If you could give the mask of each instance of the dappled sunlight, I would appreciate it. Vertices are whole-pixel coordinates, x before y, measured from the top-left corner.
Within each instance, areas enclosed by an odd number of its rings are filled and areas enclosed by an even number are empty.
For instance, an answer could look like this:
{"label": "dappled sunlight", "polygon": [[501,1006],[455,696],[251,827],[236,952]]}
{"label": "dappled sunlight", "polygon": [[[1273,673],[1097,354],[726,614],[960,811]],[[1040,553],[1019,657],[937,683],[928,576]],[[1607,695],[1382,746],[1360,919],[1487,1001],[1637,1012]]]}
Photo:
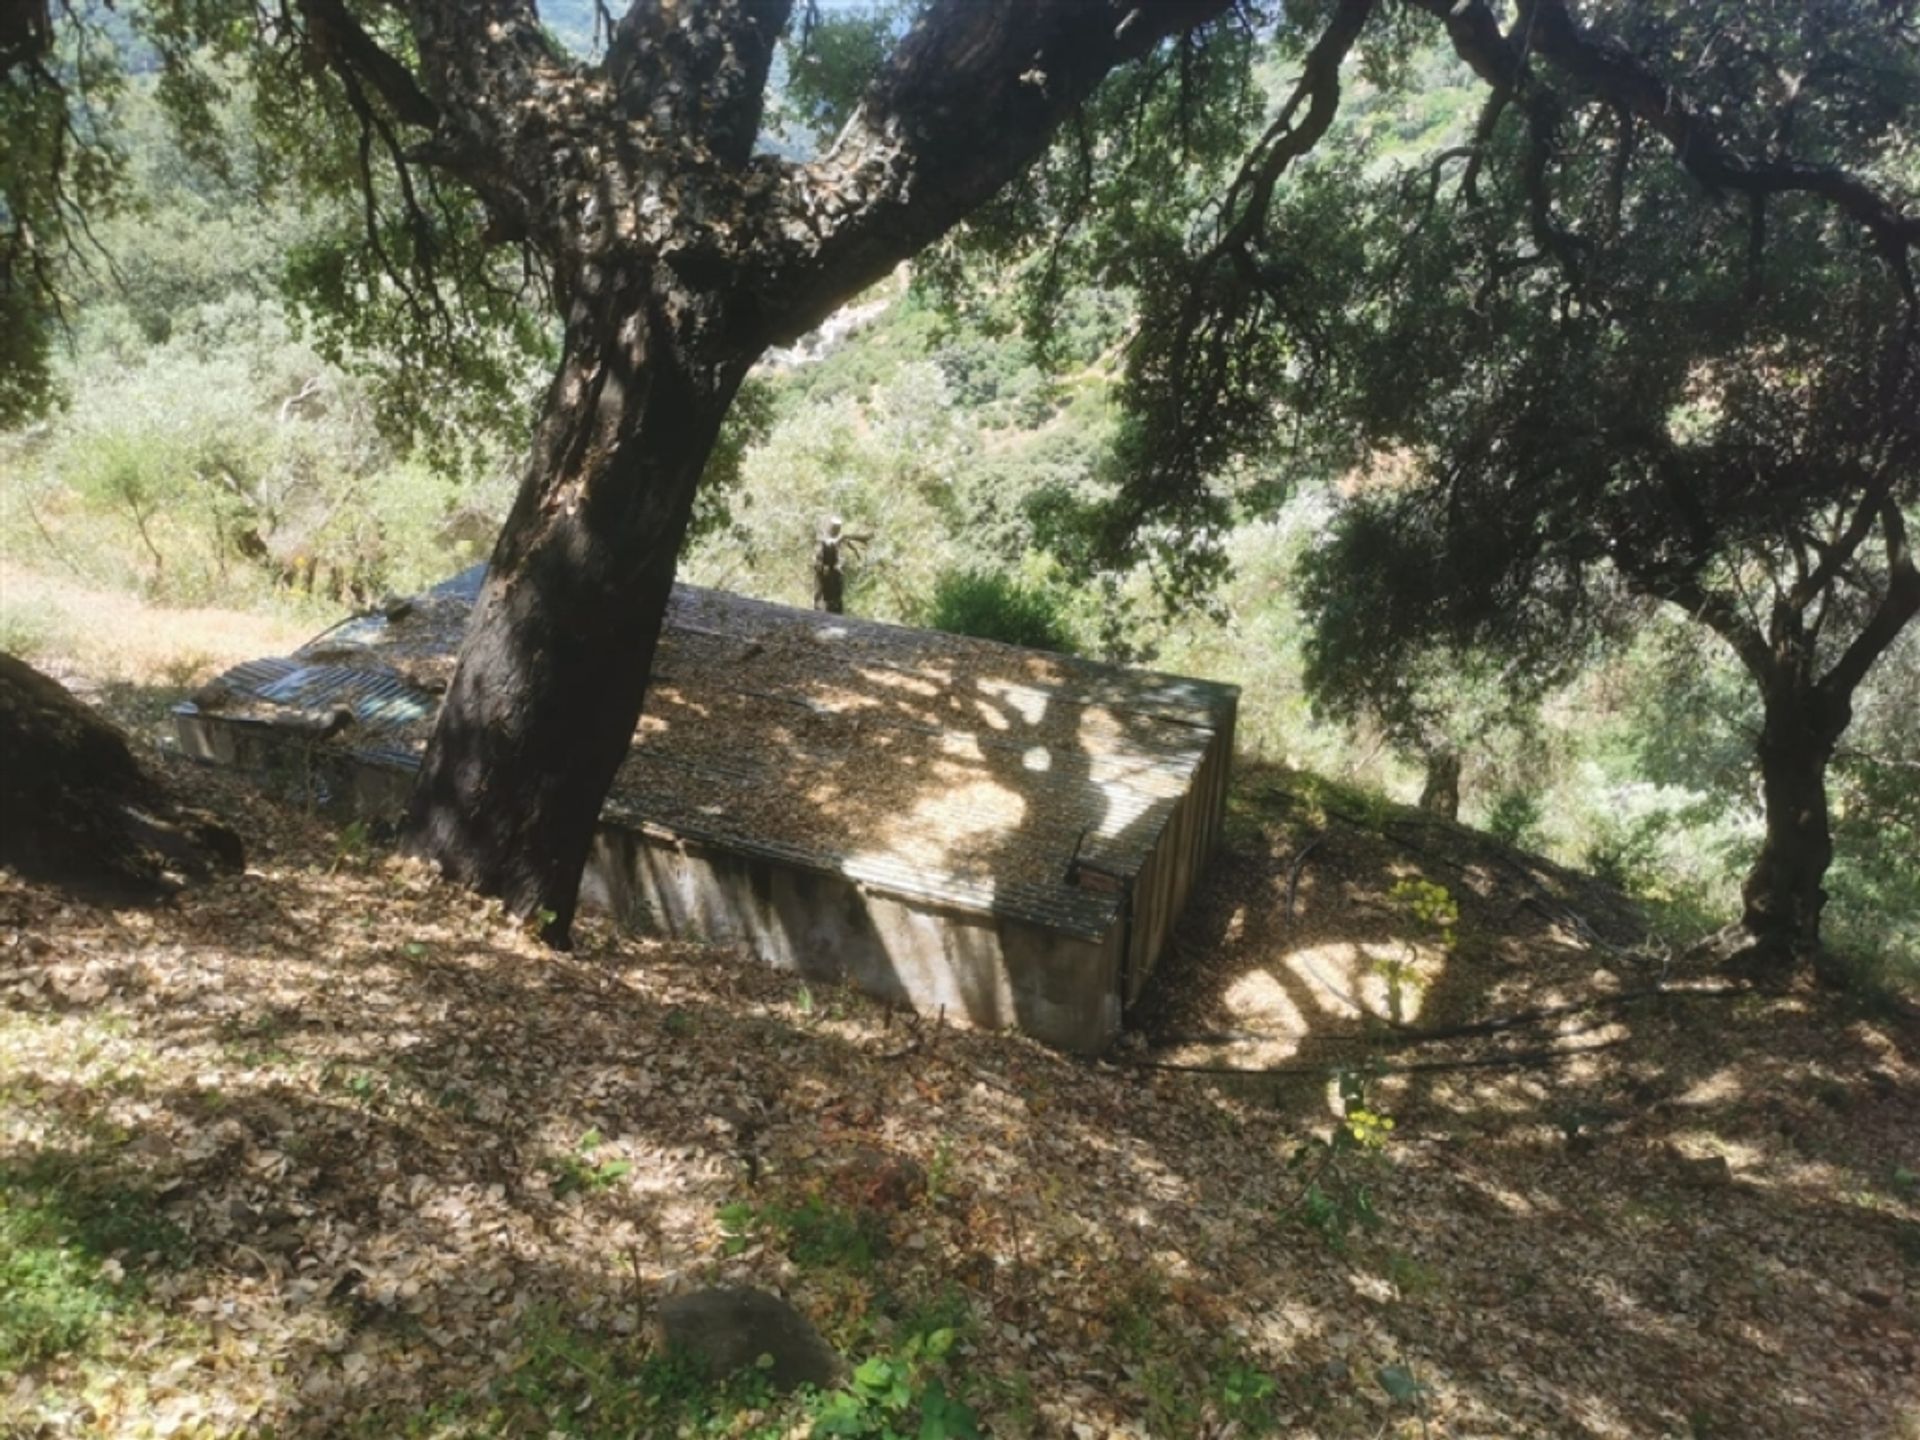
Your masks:
{"label": "dappled sunlight", "polygon": [[[614,774],[583,885],[583,898],[648,931],[746,946],[764,960],[990,1028],[1018,1028],[1070,1049],[1094,1051],[1113,1040],[1123,1008],[1156,962],[1219,825],[1236,691],[1067,657],[1035,657],[1007,645],[801,610],[684,586],[674,589],[634,743]],[[431,671],[451,658],[470,607],[485,590],[484,567],[474,567],[420,596],[359,618],[286,657],[235,668],[179,711],[182,740],[195,755],[264,773],[326,771],[316,787],[364,798],[377,812],[397,802],[436,722]],[[381,709],[390,691],[406,699],[403,716]]]}
{"label": "dappled sunlight", "polygon": [[1751,1080],[1739,1066],[1728,1066],[1698,1080],[1674,1098],[1676,1103],[1685,1106],[1705,1106],[1723,1104],[1736,1099],[1745,1092]]}
{"label": "dappled sunlight", "polygon": [[[1290,990],[1265,970],[1254,970],[1237,978],[1225,993],[1224,1000],[1229,1011],[1237,1020],[1280,1036],[1303,1036],[1308,1020]],[[1298,1044],[1286,1048],[1285,1053],[1293,1053]]]}
{"label": "dappled sunlight", "polygon": [[[72,913],[32,972],[0,971],[9,998],[6,1162],[61,1146],[97,1146],[86,1126],[143,1137],[98,1154],[159,1194],[193,1248],[150,1292],[191,1325],[151,1365],[184,1420],[316,1435],[520,1373],[533,1325],[562,1323],[578,1345],[638,1346],[657,1300],[700,1283],[758,1283],[786,1294],[857,1355],[889,1294],[955,1295],[969,1319],[968,1374],[1031,1376],[1042,1434],[1139,1415],[1147,1370],[1203,1385],[1222,1354],[1276,1377],[1301,1433],[1374,1433],[1378,1368],[1404,1364],[1429,1392],[1434,1436],[1537,1433],[1614,1440],[1668,1432],[1694,1407],[1753,1418],[1752,1435],[1894,1438],[1882,1415],[1899,1380],[1814,1342],[1865,1313],[1842,1277],[1881,1263],[1888,1212],[1836,1198],[1859,1183],[1845,1166],[1793,1172],[1821,1225],[1793,1247],[1754,1248],[1782,1200],[1747,1175],[1786,1176],[1765,1142],[1709,1120],[1743,1099],[1737,1059],[1693,1066],[1661,1091],[1677,1121],[1575,1160],[1552,1117],[1585,1102],[1573,1065],[1556,1071],[1383,1075],[1373,1091],[1398,1128],[1361,1170],[1383,1223],[1335,1247],[1293,1208],[1301,1182],[1287,1157],[1339,1123],[1340,1095],[1320,1069],[1305,1112],[1285,1095],[1069,1062],[1021,1042],[904,1023],[855,994],[798,982],[713,952],[629,940],[591,922],[574,957],[545,954],[491,907],[436,885],[417,867],[334,855],[326,839],[166,911],[114,918]],[[1244,968],[1222,992],[1242,1025],[1267,1015],[1311,1047],[1324,996],[1284,964]],[[887,1246],[873,1261],[793,1249],[752,1215],[803,1203],[868,1217]],[[927,1190],[859,1211],[844,1168],[873,1153],[910,1159]],[[1379,934],[1300,946],[1347,983],[1392,940]],[[1660,1158],[1697,1144],[1732,1161],[1731,1185]],[[1567,1044],[1638,1035],[1618,1017]],[[982,1391],[988,1422],[1015,1433],[1006,1410]],[[1759,1015],[1772,1045],[1801,1043]],[[128,1388],[117,1415],[147,1414]],[[1453,960],[1431,987],[1459,983]]]}
{"label": "dappled sunlight", "polygon": [[[1614,1440],[1681,1433],[1693,1413],[1764,1440],[1897,1440],[1912,1341],[1900,1245],[1920,1216],[1897,1176],[1919,1131],[1910,1041],[1869,1020],[1835,1025],[1809,997],[1598,1004],[1635,987],[1628,961],[1565,947],[1538,928],[1487,933],[1511,896],[1463,898],[1458,944],[1422,937],[1388,899],[1402,846],[1333,832],[1290,888],[1299,846],[1279,838],[1227,853],[1179,945],[1228,1039],[1149,1051],[1283,1073],[1230,1077],[1075,1063],[1020,1040],[957,1030],[703,948],[636,940],[590,918],[572,955],[546,953],[498,909],[204,775],[274,848],[253,871],[161,910],[110,914],[0,887],[0,1088],[7,1095],[0,1172],[41,1163],[129,1187],[185,1236],[181,1255],[142,1274],[165,1337],[109,1327],[96,1343],[119,1364],[104,1390],[84,1358],[56,1364],[40,1397],[89,1372],[106,1434],[167,1414],[220,1433],[382,1433],[428,1404],[499,1403],[557,1342],[632,1374],[660,1300],[702,1284],[753,1284],[785,1294],[857,1358],[919,1305],[951,1306],[967,1332],[963,1375],[994,1434],[1122,1430],[1164,1394],[1208,1395],[1226,1366],[1272,1377],[1293,1433],[1371,1436],[1381,1427],[1379,1370],[1400,1365],[1423,1387],[1433,1437],[1536,1434]],[[1337,1172],[1311,1168],[1353,1112],[1334,1071],[1367,1073],[1364,1103],[1395,1123],[1377,1148],[1344,1152]],[[939,752],[909,794],[915,803],[1002,776]],[[1406,1025],[1393,1027],[1380,958],[1413,955],[1421,993]],[[1434,1042],[1415,1035],[1541,1010],[1523,1025]],[[1333,1228],[1358,1185],[1376,1222]],[[1014,736],[1006,773],[1056,749]],[[554,1392],[571,1408],[581,1377],[563,1367]],[[903,809],[895,821],[932,827],[952,817]],[[1032,1382],[1025,1411],[1008,1399],[1010,1376]]]}
{"label": "dappled sunlight", "polygon": [[1325,1010],[1366,1020],[1414,1023],[1420,1016],[1423,996],[1445,969],[1445,957],[1434,949],[1417,945],[1346,943],[1335,942],[1293,950],[1282,962]]}

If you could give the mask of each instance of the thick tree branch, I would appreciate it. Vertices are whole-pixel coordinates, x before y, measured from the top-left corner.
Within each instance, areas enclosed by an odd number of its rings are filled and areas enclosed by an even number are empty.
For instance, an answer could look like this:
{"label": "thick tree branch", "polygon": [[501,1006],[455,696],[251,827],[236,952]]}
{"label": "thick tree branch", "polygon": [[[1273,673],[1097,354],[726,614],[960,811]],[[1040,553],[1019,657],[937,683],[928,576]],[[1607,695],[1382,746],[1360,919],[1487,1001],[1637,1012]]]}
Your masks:
{"label": "thick tree branch", "polygon": [[533,229],[532,220],[557,218],[550,214],[556,176],[554,138],[586,109],[590,91],[579,72],[554,50],[541,28],[532,0],[400,0],[420,56],[416,85],[438,110],[438,122],[431,140],[414,152],[419,159],[452,172],[473,185],[498,215]]}
{"label": "thick tree branch", "polygon": [[1761,160],[1739,154],[1724,141],[1710,119],[1692,107],[1677,90],[1620,47],[1583,29],[1560,0],[1525,0],[1517,37],[1506,36],[1486,0],[1405,0],[1442,21],[1457,52],[1495,91],[1517,89],[1525,80],[1528,55],[1539,55],[1585,88],[1639,120],[1667,140],[1682,165],[1708,188],[1755,195],[1801,192],[1826,200],[1867,228],[1911,291],[1908,252],[1920,244],[1920,220],[1859,176],[1838,168],[1801,162],[1785,156]]}
{"label": "thick tree branch", "polygon": [[1552,256],[1563,274],[1570,290],[1577,294],[1582,290],[1581,238],[1554,215],[1551,185],[1551,166],[1559,144],[1560,117],[1558,100],[1548,92],[1536,90],[1527,98],[1528,146],[1522,170],[1522,179],[1526,194],[1530,230],[1541,251]]}
{"label": "thick tree branch", "polygon": [[317,56],[341,73],[353,75],[384,100],[398,119],[408,124],[430,129],[438,124],[440,111],[422,90],[409,68],[373,40],[347,9],[344,0],[299,0],[299,9],[307,24],[309,42]]}
{"label": "thick tree branch", "polygon": [[698,136],[725,165],[740,166],[749,159],[758,132],[775,45],[791,11],[793,0],[707,0],[698,7],[664,0],[636,0],[613,27],[604,64],[626,114],[646,124],[657,137]]}
{"label": "thick tree branch", "polygon": [[1035,159],[1062,123],[1116,67],[1146,55],[1164,40],[1221,16],[1231,0],[1141,0],[1127,5],[1083,0],[935,0],[894,54],[833,148],[820,161],[779,174],[774,221],[757,246],[762,301],[757,321],[772,342],[805,332],[845,299],[951,228]]}
{"label": "thick tree branch", "polygon": [[1849,699],[1869,670],[1920,610],[1920,570],[1916,567],[1903,515],[1897,502],[1887,497],[1878,506],[1888,569],[1887,588],[1871,618],[1820,682],[1820,689],[1836,700]]}
{"label": "thick tree branch", "polygon": [[1697,574],[1670,567],[1655,567],[1637,563],[1616,550],[1611,553],[1615,565],[1635,589],[1681,608],[1714,631],[1729,645],[1755,679],[1764,684],[1774,672],[1774,659],[1765,638],[1734,598],[1706,587]]}
{"label": "thick tree branch", "polygon": [[1839,576],[1871,533],[1892,489],[1893,471],[1889,465],[1868,485],[1847,523],[1832,539],[1818,543],[1819,563],[1801,575],[1787,597],[1787,603],[1797,610],[1803,610]]}
{"label": "thick tree branch", "polygon": [[1478,177],[1484,165],[1500,120],[1512,98],[1512,90],[1496,84],[1491,91],[1477,119],[1471,145],[1472,154],[1461,180],[1460,192],[1470,204],[1479,204]]}

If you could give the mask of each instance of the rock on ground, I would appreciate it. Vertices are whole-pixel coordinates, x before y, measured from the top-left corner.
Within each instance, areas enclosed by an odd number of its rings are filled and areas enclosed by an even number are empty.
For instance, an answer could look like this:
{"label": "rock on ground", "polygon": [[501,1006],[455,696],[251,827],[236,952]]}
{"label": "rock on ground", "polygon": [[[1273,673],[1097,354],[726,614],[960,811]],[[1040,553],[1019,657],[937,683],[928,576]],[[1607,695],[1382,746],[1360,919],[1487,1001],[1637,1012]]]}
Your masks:
{"label": "rock on ground", "polygon": [[211,817],[181,803],[137,761],[122,732],[47,676],[14,657],[0,654],[0,861],[26,875],[100,898],[158,898],[185,880],[245,866],[240,837]]}
{"label": "rock on ground", "polygon": [[783,1391],[806,1383],[826,1388],[837,1381],[843,1368],[840,1358],[803,1314],[779,1296],[749,1287],[716,1287],[675,1297],[660,1305],[659,1318],[668,1345],[685,1350],[719,1376],[756,1367],[764,1355],[772,1360],[767,1373],[772,1384]]}

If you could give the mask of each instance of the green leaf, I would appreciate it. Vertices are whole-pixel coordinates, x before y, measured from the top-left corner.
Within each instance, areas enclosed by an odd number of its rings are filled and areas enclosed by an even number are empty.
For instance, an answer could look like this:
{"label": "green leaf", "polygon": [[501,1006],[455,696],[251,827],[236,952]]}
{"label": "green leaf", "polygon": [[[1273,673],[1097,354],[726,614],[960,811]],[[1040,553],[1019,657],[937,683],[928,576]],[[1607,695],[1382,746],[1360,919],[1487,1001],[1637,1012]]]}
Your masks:
{"label": "green leaf", "polygon": [[1376,1374],[1379,1384],[1395,1402],[1411,1406],[1416,1405],[1427,1388],[1416,1380],[1410,1369],[1403,1365],[1396,1364],[1380,1367]]}
{"label": "green leaf", "polygon": [[921,1402],[921,1421],[917,1440],[981,1440],[977,1415],[970,1406],[949,1396],[940,1380],[929,1381]]}

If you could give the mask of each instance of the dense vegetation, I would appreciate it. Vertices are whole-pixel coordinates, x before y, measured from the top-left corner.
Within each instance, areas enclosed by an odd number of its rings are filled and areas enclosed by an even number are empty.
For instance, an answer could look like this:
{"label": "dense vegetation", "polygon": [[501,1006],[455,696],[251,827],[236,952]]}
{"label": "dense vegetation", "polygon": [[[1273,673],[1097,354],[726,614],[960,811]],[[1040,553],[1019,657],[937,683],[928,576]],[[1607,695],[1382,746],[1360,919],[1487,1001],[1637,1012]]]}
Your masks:
{"label": "dense vegetation", "polygon": [[[717,456],[687,562],[687,578],[807,604],[813,536],[829,514],[867,538],[850,570],[854,611],[1220,675],[1246,686],[1244,737],[1251,750],[1413,797],[1436,755],[1460,761],[1462,817],[1606,874],[1669,906],[1682,927],[1728,913],[1760,832],[1750,741],[1760,715],[1725,642],[1686,624],[1676,610],[1584,588],[1594,625],[1569,629],[1552,603],[1506,609],[1507,632],[1461,649],[1435,649],[1446,606],[1369,596],[1367,574],[1454,574],[1397,561],[1372,573],[1339,560],[1354,548],[1391,546],[1389,531],[1357,529],[1383,493],[1406,505],[1416,490],[1351,490],[1325,444],[1271,449],[1236,475],[1220,576],[1173,608],[1154,556],[1116,561],[1100,548],[1099,519],[1127,484],[1121,388],[1136,291],[1084,282],[1050,298],[1043,332],[1031,327],[1032,261],[960,289],[940,267],[890,281],[814,340],[762,367]],[[347,202],[298,204],[254,168],[197,157],[164,122],[152,77],[134,76],[110,113],[126,201],[97,227],[106,260],[84,272],[69,300],[72,324],[53,371],[62,405],[3,439],[8,563],[64,571],[180,604],[215,601],[326,610],[414,587],[482,555],[512,493],[514,406],[461,431],[462,444],[398,423],[388,357],[316,342],[307,285]],[[1920,716],[1900,699],[1920,687],[1920,645],[1909,631],[1867,679],[1835,766],[1834,937],[1872,966],[1907,964],[1920,944]],[[1367,202],[1389,227],[1424,167],[1471,131],[1479,96],[1456,63],[1428,55],[1409,89],[1362,87],[1285,215],[1297,230]],[[1411,410],[1414,380],[1403,364],[1388,385],[1397,406],[1375,452],[1388,457],[1454,412]],[[9,602],[4,643],[28,654],[55,642],[59,617]],[[1543,361],[1575,393],[1618,397],[1618,384]],[[1387,331],[1375,353],[1455,355]],[[1352,625],[1398,615],[1386,662],[1381,639]],[[1454,326],[1418,295],[1427,312],[1382,325]],[[1672,253],[1639,261],[1627,275],[1671,273]],[[1429,278],[1462,272],[1442,254],[1413,268]],[[1596,354],[1589,341],[1547,332],[1540,341]],[[1599,453],[1580,430],[1547,428],[1577,449]],[[1494,331],[1510,340],[1531,312],[1516,310]],[[520,372],[523,402],[539,381],[531,358]],[[1809,266],[1777,266],[1808,290]],[[1686,333],[1710,346],[1711,327],[1694,321]],[[1428,227],[1438,243],[1474,242]],[[1615,346],[1612,364],[1642,364]]]}
{"label": "dense vegetation", "polygon": [[[1143,0],[1116,29],[1086,0],[917,0],[641,2],[613,75],[632,145],[605,174],[675,182],[658,247],[605,263],[576,208],[501,205],[521,179],[436,149],[449,96],[487,114],[427,54],[493,15],[520,58],[493,79],[565,133],[604,134],[592,71],[624,6],[507,0],[36,0],[0,10],[0,666],[21,698],[0,736],[77,734],[94,759],[12,747],[0,926],[0,1432],[230,1435],[1241,1436],[1909,1437],[1920,1330],[1920,589],[1909,540],[1920,517],[1920,11],[1879,0]],[[1243,691],[1222,843],[1117,1046],[1093,1065],[680,939],[565,918],[473,870],[449,884],[389,848],[389,826],[295,804],[153,740],[168,707],[222,670],[514,546],[585,493],[628,516],[580,553],[803,607],[816,596],[816,544],[837,523],[850,613],[1235,682]],[[1023,50],[964,135],[918,117],[951,171],[1054,139],[981,203],[807,331],[705,389],[684,362],[714,358],[661,316],[727,314],[759,249],[686,217],[746,218],[728,175],[806,167],[860,125],[916,15],[963,63],[902,62],[931,94],[1024,24],[1087,40],[1103,79]],[[784,1297],[848,1364],[836,1380],[779,1394],[772,1360],[717,1376],[657,1331],[674,1296],[736,1284]],[[535,573],[539,633],[604,690],[647,670],[632,594],[561,557]],[[84,893],[43,864],[61,821],[94,859],[129,815],[146,910]],[[161,785],[235,825],[211,857],[185,856]],[[514,798],[471,813],[525,850]],[[741,56],[771,75],[764,113],[740,93]],[[1793,970],[1718,963],[1764,939]]]}

